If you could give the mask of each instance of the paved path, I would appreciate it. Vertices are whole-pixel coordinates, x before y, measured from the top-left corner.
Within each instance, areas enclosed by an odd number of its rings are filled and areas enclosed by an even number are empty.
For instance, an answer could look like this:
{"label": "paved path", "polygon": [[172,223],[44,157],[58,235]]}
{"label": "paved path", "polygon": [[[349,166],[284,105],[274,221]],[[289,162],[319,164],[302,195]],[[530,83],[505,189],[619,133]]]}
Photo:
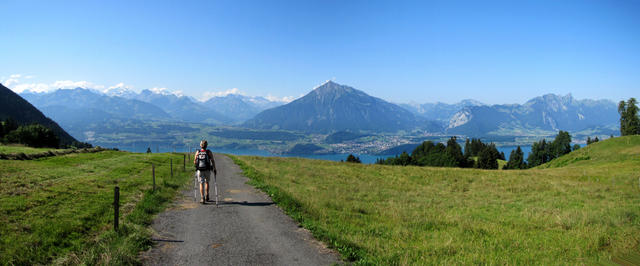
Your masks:
{"label": "paved path", "polygon": [[172,207],[157,216],[152,226],[155,231],[154,238],[157,245],[142,255],[144,264],[149,265],[329,265],[340,262],[337,254],[316,241],[308,231],[300,227],[277,207],[266,194],[245,183],[248,179],[242,175],[241,169],[227,156],[216,154],[214,156],[218,168],[219,208],[215,206],[212,180],[210,202],[204,205],[193,201],[193,189],[185,191]]}

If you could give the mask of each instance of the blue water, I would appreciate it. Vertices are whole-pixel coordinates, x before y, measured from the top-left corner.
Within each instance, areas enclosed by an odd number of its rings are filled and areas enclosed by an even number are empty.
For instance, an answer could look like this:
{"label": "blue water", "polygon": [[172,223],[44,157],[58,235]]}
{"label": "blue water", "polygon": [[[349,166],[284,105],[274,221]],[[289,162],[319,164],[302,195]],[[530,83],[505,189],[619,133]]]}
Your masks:
{"label": "blue water", "polygon": [[[218,153],[223,153],[237,155],[242,155],[278,157],[299,157],[313,159],[336,161],[346,160],[346,159],[349,154],[334,154],[312,155],[291,155],[275,154],[268,151],[255,149],[217,149],[213,148],[212,151]],[[192,152],[196,151],[196,148],[191,148],[183,146],[171,146],[151,145],[151,149],[152,153],[181,152]],[[146,152],[150,145],[142,144],[130,144],[128,145],[117,145],[114,147],[106,147],[111,148],[117,148],[124,151],[143,153]],[[354,154],[354,156],[359,157],[363,164],[373,164],[379,158],[393,157],[389,155],[382,156],[365,154]]]}
{"label": "blue water", "polygon": [[[237,155],[265,156],[286,157],[299,157],[313,159],[336,161],[346,160],[346,159],[349,154],[334,154],[312,155],[291,155],[275,154],[268,151],[253,149],[212,149],[213,152]],[[151,148],[153,153],[160,152],[162,153],[167,152],[194,152],[196,148],[189,149],[188,147],[182,146],[181,147],[175,146],[162,146],[158,145]],[[386,155],[354,154],[354,156],[359,157],[362,163],[369,164],[375,163],[377,159],[382,158],[394,157],[396,155]],[[143,153],[147,151],[148,145],[126,145],[122,146],[117,146],[118,149],[133,152],[139,152]],[[512,150],[516,150],[517,146],[498,146],[497,148],[499,152],[503,152],[507,161]],[[524,154],[524,158],[526,159],[531,151],[531,146],[527,145],[528,146],[520,146]]]}
{"label": "blue water", "polygon": [[[290,155],[274,154],[267,151],[259,150],[240,150],[218,149],[212,149],[214,152],[231,154],[238,155],[266,156],[287,157],[299,157],[313,159],[336,161],[346,160],[346,159],[349,154],[334,154],[312,155]],[[362,163],[367,164],[371,164],[375,163],[377,159],[381,158],[385,159],[389,157],[393,157],[396,155],[381,155],[359,154],[354,154],[354,156],[359,157]],[[497,148],[499,152],[504,152],[505,156],[507,160],[512,150],[516,150],[517,146],[501,146]],[[520,146],[522,151],[523,151],[525,160],[531,151],[531,146]]]}
{"label": "blue water", "polygon": [[[499,146],[495,147],[497,148],[499,152],[503,152],[505,156],[505,159],[508,160],[511,152],[517,149],[517,146]],[[525,161],[531,151],[531,146],[520,146],[524,154]]]}
{"label": "blue water", "polygon": [[[230,154],[237,155],[267,156],[284,157],[297,157],[322,160],[337,161],[345,160],[349,154],[330,154],[314,155],[316,154],[308,155],[302,155],[274,154],[267,151],[259,150],[241,150],[219,149],[211,149],[213,152]],[[367,164],[371,164],[375,163],[378,158],[383,158],[392,157],[388,155],[383,156],[364,154],[352,154],[355,156],[360,158],[361,162]]]}

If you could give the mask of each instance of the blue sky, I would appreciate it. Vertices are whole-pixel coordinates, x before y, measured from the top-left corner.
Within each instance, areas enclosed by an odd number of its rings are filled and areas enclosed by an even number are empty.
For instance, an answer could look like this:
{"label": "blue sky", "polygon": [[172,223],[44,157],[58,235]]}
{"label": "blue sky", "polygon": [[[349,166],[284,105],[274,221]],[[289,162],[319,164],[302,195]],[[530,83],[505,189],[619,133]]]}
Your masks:
{"label": "blue sky", "polygon": [[121,83],[134,89],[165,88],[198,98],[232,90],[251,95],[282,97],[298,97],[328,79],[360,89],[371,95],[395,102],[455,102],[469,97],[487,103],[521,103],[533,97],[548,93],[572,94],[577,98],[610,99],[616,101],[640,95],[640,1],[296,1],[1,1],[3,18],[0,27],[0,81],[12,89],[68,87],[79,85],[106,88]]}

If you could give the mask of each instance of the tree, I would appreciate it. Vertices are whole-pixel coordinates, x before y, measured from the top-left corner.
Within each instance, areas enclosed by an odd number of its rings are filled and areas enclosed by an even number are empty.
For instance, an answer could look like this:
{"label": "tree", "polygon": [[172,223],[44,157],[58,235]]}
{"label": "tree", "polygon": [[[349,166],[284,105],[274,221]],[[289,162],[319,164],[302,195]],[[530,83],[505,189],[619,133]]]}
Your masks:
{"label": "tree", "polygon": [[549,151],[548,145],[545,139],[543,139],[539,142],[534,142],[532,146],[531,151],[529,155],[527,160],[530,167],[532,167],[543,164],[547,162],[549,158],[548,155],[548,149]]}
{"label": "tree", "polygon": [[150,148],[149,146],[146,152],[147,153],[152,153],[151,149]]}
{"label": "tree", "polygon": [[466,164],[467,158],[463,155],[461,147],[457,142],[457,138],[455,136],[450,138],[447,142],[445,153],[455,160],[455,165],[452,166],[464,167]]}
{"label": "tree", "polygon": [[10,142],[15,143],[19,143],[24,144],[31,147],[45,147],[58,148],[60,143],[59,139],[52,130],[48,128],[38,124],[31,124],[33,125],[21,126],[7,134],[6,139]]}
{"label": "tree", "polygon": [[5,135],[12,131],[16,130],[19,126],[17,122],[17,121],[10,117],[6,119],[4,123],[4,129]]}
{"label": "tree", "polygon": [[409,165],[411,162],[411,156],[405,151],[403,151],[403,152],[397,160],[398,163],[403,166]]}
{"label": "tree", "polygon": [[593,142],[591,138],[589,137],[588,137],[586,142],[587,144],[588,145],[592,143]]}
{"label": "tree", "polygon": [[467,158],[471,157],[472,156],[471,153],[471,147],[469,139],[467,138],[465,142],[464,151],[464,157]]}
{"label": "tree", "polygon": [[524,154],[519,145],[516,150],[511,151],[508,162],[507,163],[504,167],[503,169],[524,169],[526,168],[526,164],[524,161]]}
{"label": "tree", "polygon": [[470,156],[478,156],[481,151],[486,147],[486,144],[482,143],[480,139],[472,139],[471,142],[470,152]]}
{"label": "tree", "polygon": [[564,131],[560,130],[558,134],[555,138],[553,142],[551,144],[551,154],[549,154],[549,160],[551,160],[555,158],[557,158],[565,154],[567,154],[571,152],[571,138],[570,134],[566,131]]}
{"label": "tree", "polygon": [[346,162],[353,163],[361,163],[361,159],[360,161],[359,157],[354,156],[353,154],[349,154],[346,160]]}
{"label": "tree", "polygon": [[574,144],[572,148],[573,151],[575,151],[581,148],[579,144]]}
{"label": "tree", "polygon": [[621,136],[640,134],[640,119],[638,116],[638,109],[635,98],[630,98],[627,102],[621,101],[618,106],[618,111],[620,115],[620,128]]}
{"label": "tree", "polygon": [[497,160],[499,156],[497,150],[494,151],[495,147],[494,145],[489,145],[484,148],[478,155],[478,168],[485,169],[498,169],[498,165]]}

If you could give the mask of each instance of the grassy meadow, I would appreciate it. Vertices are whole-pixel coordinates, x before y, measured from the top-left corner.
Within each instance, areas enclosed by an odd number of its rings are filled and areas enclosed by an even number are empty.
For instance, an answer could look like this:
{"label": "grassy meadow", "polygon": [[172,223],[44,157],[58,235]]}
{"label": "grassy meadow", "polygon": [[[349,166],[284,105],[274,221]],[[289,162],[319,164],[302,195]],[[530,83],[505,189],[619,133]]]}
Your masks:
{"label": "grassy meadow", "polygon": [[264,190],[291,216],[313,232],[315,236],[340,252],[345,259],[361,264],[587,264],[617,262],[638,256],[640,240],[640,135],[610,139],[593,144],[534,169],[522,170],[492,170],[399,166],[364,165],[294,158],[240,156],[234,157],[254,185]]}
{"label": "grassy meadow", "polygon": [[[25,161],[15,160],[0,160],[0,264],[74,264],[138,264],[138,251],[150,246],[150,233],[147,227],[152,222],[152,215],[162,210],[164,203],[172,199],[177,191],[189,178],[191,174],[182,171],[183,154],[140,154],[112,151],[95,153],[72,154]],[[120,229],[117,233],[113,231],[113,195],[115,186],[120,186]],[[151,163],[156,164],[156,191],[152,192]],[[174,178],[170,178],[169,159],[174,161]]]}
{"label": "grassy meadow", "polygon": [[63,149],[41,148],[35,148],[24,146],[25,145],[13,144],[6,145],[4,144],[0,144],[0,153],[9,154],[21,153],[28,154],[32,154],[45,152],[50,151],[62,151]]}

